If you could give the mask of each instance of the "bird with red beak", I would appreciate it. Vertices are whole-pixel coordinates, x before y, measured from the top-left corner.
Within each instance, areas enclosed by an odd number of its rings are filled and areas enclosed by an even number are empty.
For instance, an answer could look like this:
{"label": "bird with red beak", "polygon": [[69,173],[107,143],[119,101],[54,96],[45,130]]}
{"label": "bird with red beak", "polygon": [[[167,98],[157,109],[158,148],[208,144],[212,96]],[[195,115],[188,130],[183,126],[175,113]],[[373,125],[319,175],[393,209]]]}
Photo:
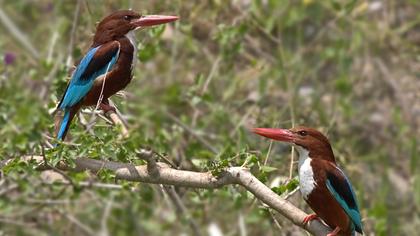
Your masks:
{"label": "bird with red beak", "polygon": [[97,26],[93,41],[91,46],[73,73],[70,81],[57,107],[59,109],[64,111],[64,115],[61,121],[57,137],[60,140],[64,140],[72,120],[75,115],[82,106],[93,106],[98,105],[103,111],[116,110],[108,104],[108,98],[126,87],[132,79],[134,66],[137,58],[136,53],[137,46],[134,35],[134,31],[156,25],[172,22],[177,20],[178,16],[152,15],[142,15],[130,10],[119,10],[103,18]]}
{"label": "bird with red beak", "polygon": [[362,234],[362,224],[359,209],[351,183],[344,173],[337,165],[329,140],[320,132],[312,128],[304,127],[297,127],[290,129],[260,128],[254,128],[252,131],[257,134],[278,141],[289,143],[295,146],[299,154],[299,163],[298,167],[300,191],[304,199],[315,213],[307,216],[303,222],[305,224],[314,219],[319,218],[334,230],[327,236],[342,235],[354,235],[356,231]]}

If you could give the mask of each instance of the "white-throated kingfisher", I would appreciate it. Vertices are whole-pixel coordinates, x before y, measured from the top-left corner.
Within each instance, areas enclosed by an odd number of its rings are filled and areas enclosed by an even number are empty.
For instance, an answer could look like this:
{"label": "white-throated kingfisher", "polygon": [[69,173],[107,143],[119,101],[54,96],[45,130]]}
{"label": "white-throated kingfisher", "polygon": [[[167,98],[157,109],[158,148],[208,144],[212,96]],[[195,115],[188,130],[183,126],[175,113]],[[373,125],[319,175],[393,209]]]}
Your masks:
{"label": "white-throated kingfisher", "polygon": [[361,218],[355,194],[349,180],[341,169],[337,166],[333,152],[328,139],[320,132],[312,128],[302,127],[298,127],[290,129],[260,128],[254,128],[252,131],[257,134],[274,140],[291,143],[295,146],[299,154],[299,164],[298,168],[300,191],[305,200],[315,213],[307,216],[303,222],[304,224],[318,217],[322,219],[325,223],[334,230],[328,236],[341,235],[354,235],[356,231],[363,234]]}
{"label": "white-throated kingfisher", "polygon": [[99,105],[101,109],[105,111],[115,109],[109,105],[108,98],[126,87],[133,77],[132,72],[136,58],[136,51],[137,47],[134,36],[134,30],[175,21],[179,18],[175,16],[151,15],[142,15],[130,10],[121,10],[113,13],[102,19],[97,26],[92,45],[75,70],[62,98],[57,107],[65,112],[59,128],[57,136],[58,140],[64,140],[72,119],[82,106],[90,106]]}

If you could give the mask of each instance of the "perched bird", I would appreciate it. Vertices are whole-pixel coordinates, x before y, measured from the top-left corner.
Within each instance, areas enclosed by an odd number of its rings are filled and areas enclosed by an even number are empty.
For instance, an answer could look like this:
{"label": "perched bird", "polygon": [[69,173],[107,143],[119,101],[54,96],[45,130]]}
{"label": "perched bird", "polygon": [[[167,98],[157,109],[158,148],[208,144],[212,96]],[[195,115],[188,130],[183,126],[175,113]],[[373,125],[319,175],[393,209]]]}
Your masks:
{"label": "perched bird", "polygon": [[354,235],[356,231],[363,234],[361,218],[355,194],[353,190],[350,182],[344,173],[337,165],[329,140],[320,132],[314,129],[305,127],[298,127],[290,129],[254,128],[252,131],[257,134],[274,140],[291,143],[295,146],[299,154],[299,161],[298,170],[299,174],[300,190],[305,200],[315,213],[307,216],[303,222],[305,224],[311,220],[319,217],[334,230],[328,236],[341,235]]}
{"label": "perched bird", "polygon": [[64,115],[59,127],[57,138],[60,140],[64,140],[70,124],[74,116],[82,106],[89,106],[98,105],[102,110],[107,111],[115,109],[109,105],[108,98],[126,87],[132,78],[132,72],[136,58],[136,50],[137,46],[135,42],[134,31],[140,29],[150,26],[176,21],[179,17],[175,16],[151,15],[142,15],[130,10],[121,10],[113,13],[104,18],[97,26],[92,45],[73,73],[71,79],[56,109],[64,110]]}

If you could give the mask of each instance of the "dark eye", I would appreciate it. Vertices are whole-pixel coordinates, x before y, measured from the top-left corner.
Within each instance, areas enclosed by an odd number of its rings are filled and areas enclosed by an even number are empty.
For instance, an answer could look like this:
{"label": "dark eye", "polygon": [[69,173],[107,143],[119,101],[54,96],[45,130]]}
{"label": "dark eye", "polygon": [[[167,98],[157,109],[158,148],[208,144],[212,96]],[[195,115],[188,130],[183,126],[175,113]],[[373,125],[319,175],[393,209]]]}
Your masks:
{"label": "dark eye", "polygon": [[298,131],[298,134],[301,136],[306,136],[308,134],[307,131]]}
{"label": "dark eye", "polygon": [[126,19],[128,22],[131,18],[129,15],[126,15],[123,17],[125,21]]}

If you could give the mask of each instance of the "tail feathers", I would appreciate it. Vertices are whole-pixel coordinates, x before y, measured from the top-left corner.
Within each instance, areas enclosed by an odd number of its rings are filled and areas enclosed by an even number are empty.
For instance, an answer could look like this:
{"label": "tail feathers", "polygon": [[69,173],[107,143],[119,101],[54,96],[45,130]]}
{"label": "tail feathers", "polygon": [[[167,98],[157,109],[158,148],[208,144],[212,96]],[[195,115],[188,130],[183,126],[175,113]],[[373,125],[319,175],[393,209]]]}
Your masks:
{"label": "tail feathers", "polygon": [[65,109],[64,114],[64,116],[60,125],[60,128],[58,133],[57,138],[58,139],[62,141],[63,141],[67,133],[69,127],[71,123],[71,121],[74,115],[74,112],[71,111],[71,109]]}

